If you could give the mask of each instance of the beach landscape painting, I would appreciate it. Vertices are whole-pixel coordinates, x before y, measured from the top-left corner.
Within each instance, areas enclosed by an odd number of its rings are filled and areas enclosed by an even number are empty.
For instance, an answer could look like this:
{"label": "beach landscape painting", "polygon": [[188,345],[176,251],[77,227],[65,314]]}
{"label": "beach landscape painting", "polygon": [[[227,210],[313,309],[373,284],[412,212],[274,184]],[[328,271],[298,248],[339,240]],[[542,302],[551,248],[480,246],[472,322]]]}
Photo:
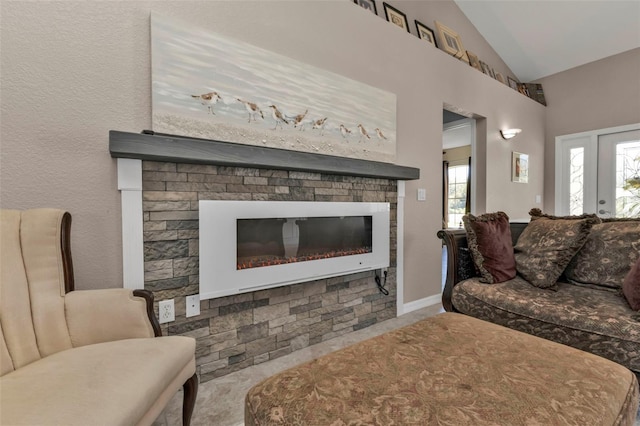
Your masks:
{"label": "beach landscape painting", "polygon": [[191,27],[169,18],[153,14],[151,19],[152,67],[152,129],[157,132],[215,140],[394,163],[396,155],[396,98],[394,94],[287,57],[204,29]]}

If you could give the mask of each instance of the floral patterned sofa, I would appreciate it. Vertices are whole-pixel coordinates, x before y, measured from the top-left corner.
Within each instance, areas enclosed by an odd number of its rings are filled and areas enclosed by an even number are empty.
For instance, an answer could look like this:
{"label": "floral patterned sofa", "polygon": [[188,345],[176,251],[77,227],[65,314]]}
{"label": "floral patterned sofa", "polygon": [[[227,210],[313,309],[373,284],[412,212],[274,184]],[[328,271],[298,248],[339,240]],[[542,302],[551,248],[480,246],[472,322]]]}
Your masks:
{"label": "floral patterned sofa", "polygon": [[[487,214],[477,218],[469,215],[480,227],[474,232],[473,221],[465,220],[465,230],[440,230],[437,235],[445,242],[448,258],[447,277],[442,299],[446,311],[458,312],[567,345],[607,358],[629,368],[640,378],[640,308],[637,299],[640,293],[640,219],[600,219],[587,215],[561,218],[542,214],[537,208],[531,211],[532,221],[528,223],[509,223],[506,215]],[[568,234],[573,239],[573,251],[558,254],[561,250],[554,251],[556,246],[568,247],[564,239]],[[493,248],[493,253],[483,256],[478,251],[478,241],[483,240]],[[496,250],[496,230],[505,218],[501,238],[508,241]],[[485,266],[493,261],[504,274],[488,274],[482,263],[484,259]],[[545,262],[554,255],[561,259],[554,264]],[[540,256],[532,260],[526,250]],[[503,259],[515,258],[505,267]],[[547,279],[547,284],[541,285],[538,279]]]}

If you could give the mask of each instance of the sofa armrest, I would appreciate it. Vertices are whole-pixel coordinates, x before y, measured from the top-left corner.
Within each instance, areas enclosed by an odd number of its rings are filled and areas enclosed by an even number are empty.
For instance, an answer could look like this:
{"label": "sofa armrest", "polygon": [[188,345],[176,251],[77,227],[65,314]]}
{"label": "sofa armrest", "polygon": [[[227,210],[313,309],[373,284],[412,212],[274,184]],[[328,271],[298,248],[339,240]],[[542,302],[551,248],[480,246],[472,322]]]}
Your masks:
{"label": "sofa armrest", "polygon": [[449,312],[455,311],[451,300],[454,286],[458,283],[463,280],[477,275],[475,269],[468,247],[466,233],[464,229],[446,229],[438,231],[437,236],[442,239],[445,245],[447,254],[447,274],[442,296],[442,303],[445,310]]}
{"label": "sofa armrest", "polygon": [[[443,291],[442,300],[443,307],[447,311],[455,311],[451,300],[454,286],[464,280],[478,275],[469,250],[467,240],[465,229],[444,229],[437,232],[437,236],[442,239],[446,247],[447,253],[447,275]],[[520,235],[529,222],[510,222],[510,229],[512,240],[512,244],[515,245]]]}
{"label": "sofa armrest", "polygon": [[73,291],[65,295],[65,313],[72,344],[75,347],[104,342],[131,338],[160,336],[160,329],[153,313],[153,298],[150,293],[143,290],[114,289]]}

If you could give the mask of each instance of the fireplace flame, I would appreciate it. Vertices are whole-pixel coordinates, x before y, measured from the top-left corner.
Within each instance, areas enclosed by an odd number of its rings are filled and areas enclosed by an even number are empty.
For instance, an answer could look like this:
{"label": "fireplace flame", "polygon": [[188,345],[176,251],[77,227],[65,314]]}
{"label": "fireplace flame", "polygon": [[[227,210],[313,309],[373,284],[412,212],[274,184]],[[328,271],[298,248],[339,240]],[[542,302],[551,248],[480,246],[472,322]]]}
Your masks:
{"label": "fireplace flame", "polygon": [[265,256],[254,257],[238,259],[237,266],[237,270],[279,265],[293,263],[331,258],[354,255],[363,254],[372,252],[372,247],[360,247],[353,249],[349,249],[325,251],[319,253],[305,254],[301,254],[291,257]]}

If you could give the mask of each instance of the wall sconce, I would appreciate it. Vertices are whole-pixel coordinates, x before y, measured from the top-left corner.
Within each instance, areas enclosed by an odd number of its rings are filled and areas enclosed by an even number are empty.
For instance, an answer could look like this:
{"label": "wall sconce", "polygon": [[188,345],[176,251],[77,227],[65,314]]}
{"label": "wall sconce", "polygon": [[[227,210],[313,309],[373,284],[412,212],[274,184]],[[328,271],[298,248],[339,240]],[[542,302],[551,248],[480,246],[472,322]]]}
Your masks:
{"label": "wall sconce", "polygon": [[500,130],[500,133],[503,139],[508,140],[513,138],[523,131],[520,129],[514,128],[512,129],[508,129]]}

